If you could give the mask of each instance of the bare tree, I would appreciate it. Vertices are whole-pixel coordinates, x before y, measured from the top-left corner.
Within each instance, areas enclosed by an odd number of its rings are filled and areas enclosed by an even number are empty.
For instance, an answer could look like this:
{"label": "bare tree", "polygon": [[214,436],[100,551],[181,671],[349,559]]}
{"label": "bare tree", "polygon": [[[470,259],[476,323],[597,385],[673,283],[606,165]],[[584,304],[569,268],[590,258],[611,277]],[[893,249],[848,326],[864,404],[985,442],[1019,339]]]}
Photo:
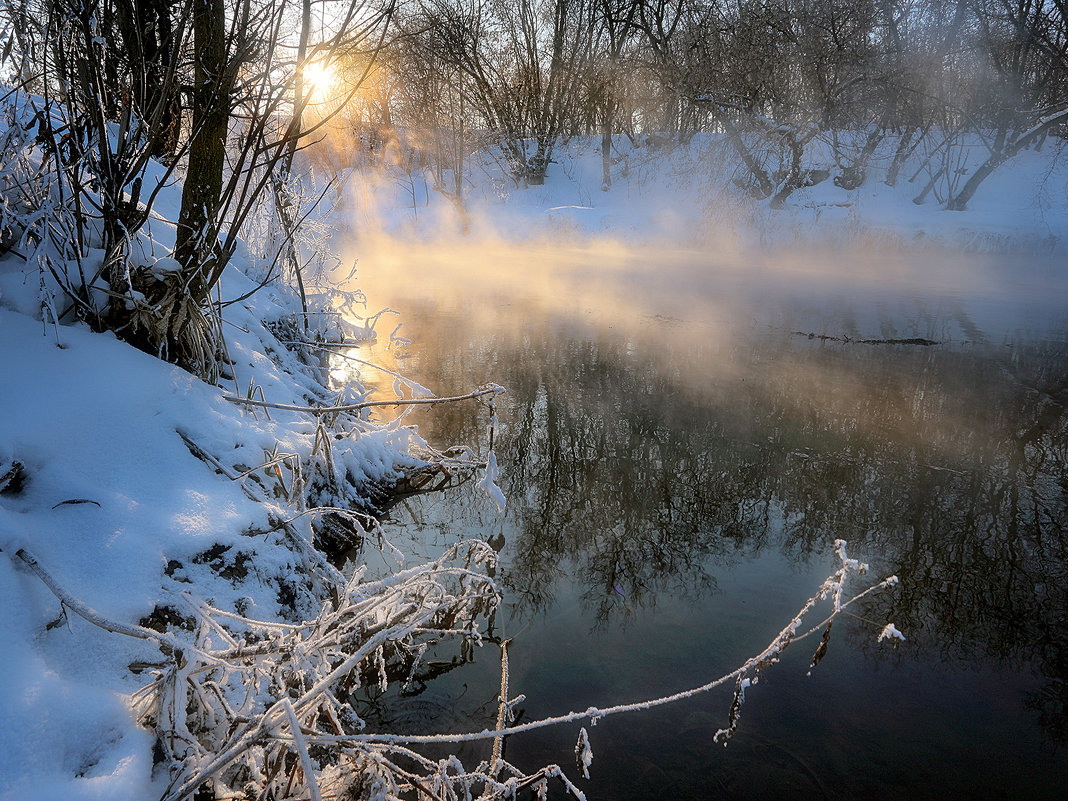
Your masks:
{"label": "bare tree", "polygon": [[1065,94],[1065,73],[1068,68],[1068,36],[1064,3],[1050,3],[1043,0],[977,0],[973,3],[978,45],[988,78],[977,109],[979,119],[990,126],[984,131],[988,157],[971,174],[963,186],[948,199],[947,208],[962,211],[986,178],[999,167],[1052,128],[1068,121],[1068,98]]}
{"label": "bare tree", "polygon": [[434,0],[433,16],[441,31],[432,41],[439,59],[456,66],[464,75],[464,94],[476,116],[494,132],[511,176],[519,185],[542,184],[558,138],[576,114],[582,70],[589,57],[591,35],[590,8],[583,0],[517,0],[515,5],[498,0],[465,4],[456,0]]}
{"label": "bare tree", "polygon": [[598,117],[601,136],[602,170],[602,189],[607,190],[611,185],[611,156],[614,128],[622,101],[621,82],[624,52],[637,29],[636,23],[641,5],[637,0],[596,0],[595,12],[590,19],[595,27],[593,37],[593,55],[589,69],[592,85],[589,92],[589,101]]}
{"label": "bare tree", "polygon": [[[100,329],[111,329],[135,344],[212,379],[218,360],[218,331],[210,302],[248,218],[299,141],[315,133],[324,121],[304,125],[301,111],[308,101],[299,79],[308,54],[306,37],[298,59],[286,55],[290,3],[285,0],[188,0],[164,5],[156,0],[49,0],[40,4],[6,5],[6,15],[20,32],[19,53],[23,81],[42,96],[43,107],[38,114],[52,166],[75,227],[77,274],[52,271],[72,310]],[[186,171],[172,261],[166,267],[133,254],[131,248],[151,214],[157,196],[180,166]],[[319,51],[363,47],[372,53],[391,14],[392,3],[374,7],[369,0],[356,0],[339,7],[335,24],[316,46]],[[190,110],[186,126],[176,138],[176,97],[189,96]],[[165,168],[152,167],[153,156],[166,155]],[[104,256],[98,265],[86,257],[100,250]],[[102,308],[97,299],[102,288],[109,300]]]}

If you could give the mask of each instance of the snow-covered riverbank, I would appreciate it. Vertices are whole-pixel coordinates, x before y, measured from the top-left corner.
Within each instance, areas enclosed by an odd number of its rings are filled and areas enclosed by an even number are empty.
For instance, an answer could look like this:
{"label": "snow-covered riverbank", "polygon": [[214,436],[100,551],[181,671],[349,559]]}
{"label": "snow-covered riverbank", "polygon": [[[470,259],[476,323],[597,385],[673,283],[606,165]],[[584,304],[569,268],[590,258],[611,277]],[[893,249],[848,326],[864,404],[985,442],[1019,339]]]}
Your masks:
{"label": "snow-covered riverbank", "polygon": [[[37,277],[10,255],[0,265],[0,606],[0,799],[142,799],[161,796],[168,781],[166,770],[154,773],[153,737],[135,722],[128,697],[149,681],[161,654],[153,643],[103,631],[65,607],[18,554],[29,554],[66,591],[108,620],[155,629],[192,627],[195,602],[262,620],[299,620],[316,614],[321,600],[317,573],[333,570],[309,548],[321,517],[300,516],[310,492],[329,496],[325,475],[331,469],[344,478],[330,503],[349,503],[374,486],[387,486],[423,463],[420,438],[409,428],[348,420],[344,439],[327,448],[310,416],[283,411],[246,410],[223,396],[266,398],[277,404],[327,405],[365,400],[358,388],[328,395],[317,370],[300,361],[263,323],[280,332],[298,307],[288,293],[265,290],[225,310],[229,373],[217,387],[81,323],[54,325],[33,314]],[[234,268],[223,282],[224,300],[248,293],[256,285]]]}
{"label": "snow-covered riverbank", "polygon": [[[578,138],[559,150],[542,186],[517,187],[487,155],[466,173],[463,215],[452,199],[436,189],[432,173],[411,166],[400,143],[372,166],[344,169],[344,187],[336,210],[358,239],[374,241],[382,232],[392,238],[445,242],[454,237],[504,240],[549,239],[555,242],[592,239],[745,250],[806,245],[817,247],[939,248],[954,251],[1061,252],[1068,248],[1068,143],[1051,137],[1040,150],[1025,150],[988,177],[965,211],[949,211],[939,202],[937,185],[917,204],[927,178],[921,152],[908,159],[894,187],[884,182],[893,151],[878,152],[865,182],[857,189],[842,189],[834,180],[839,173],[830,145],[812,144],[804,167],[824,177],[817,184],[796,190],[780,210],[771,209],[767,200],[754,200],[733,183],[741,175],[736,157],[722,139],[701,134],[685,145],[655,146],[618,137],[613,148],[613,181],[603,190],[600,140]],[[983,157],[983,145],[977,139],[962,158],[964,172]]]}

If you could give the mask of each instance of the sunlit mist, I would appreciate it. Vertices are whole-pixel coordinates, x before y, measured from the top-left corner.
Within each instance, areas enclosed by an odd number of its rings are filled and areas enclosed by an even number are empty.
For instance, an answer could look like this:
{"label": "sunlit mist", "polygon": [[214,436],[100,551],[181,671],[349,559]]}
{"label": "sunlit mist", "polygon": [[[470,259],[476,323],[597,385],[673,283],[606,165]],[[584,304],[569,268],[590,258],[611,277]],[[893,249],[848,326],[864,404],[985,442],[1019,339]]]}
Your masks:
{"label": "sunlit mist", "polygon": [[755,323],[784,331],[850,339],[923,338],[939,342],[1002,341],[1020,330],[1055,326],[1063,311],[1041,284],[1020,279],[1038,259],[881,250],[859,242],[852,248],[785,248],[754,252],[735,247],[729,236],[700,245],[673,245],[667,241],[636,243],[606,236],[557,242],[542,238],[518,242],[472,222],[473,234],[449,236],[430,242],[366,231],[343,249],[345,266],[357,265],[354,281],[378,305],[404,310],[414,300],[462,308],[464,315],[489,326],[518,326],[517,308],[534,310],[542,319],[592,327],[625,328],[639,322],[658,325],[664,337],[701,336],[720,343],[735,340]]}

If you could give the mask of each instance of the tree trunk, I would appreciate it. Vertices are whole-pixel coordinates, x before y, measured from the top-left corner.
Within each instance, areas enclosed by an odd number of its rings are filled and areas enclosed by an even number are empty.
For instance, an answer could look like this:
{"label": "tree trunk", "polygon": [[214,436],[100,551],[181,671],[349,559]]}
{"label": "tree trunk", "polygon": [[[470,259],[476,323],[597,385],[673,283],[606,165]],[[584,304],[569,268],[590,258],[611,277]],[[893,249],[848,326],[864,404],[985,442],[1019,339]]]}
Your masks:
{"label": "tree trunk", "polygon": [[804,146],[800,141],[795,130],[791,130],[783,135],[787,138],[787,143],[791,153],[791,164],[787,175],[780,189],[771,200],[770,205],[771,209],[780,209],[784,207],[785,201],[801,184],[801,163]]}
{"label": "tree trunk", "polygon": [[454,168],[454,178],[455,196],[462,211],[463,208],[463,191],[464,157],[465,142],[464,119],[465,110],[464,105],[463,85],[461,81],[461,91],[459,99],[459,115],[458,124],[454,127],[454,148],[455,155]]}
{"label": "tree trunk", "polygon": [[535,186],[543,185],[553,149],[553,139],[548,136],[538,135],[537,140],[537,146],[535,154],[528,159],[526,179],[528,185]]}
{"label": "tree trunk", "polygon": [[1068,107],[1042,119],[1028,130],[1021,134],[1011,141],[1005,143],[1005,135],[999,136],[1000,147],[996,147],[988,158],[969,178],[959,193],[949,199],[946,208],[950,210],[963,211],[984,180],[1002,164],[1015,156],[1018,152],[1054,126],[1068,118]]}
{"label": "tree trunk", "polygon": [[602,191],[608,191],[611,185],[611,161],[612,139],[612,123],[614,116],[615,106],[612,99],[611,90],[606,87],[606,95],[604,107],[604,116],[602,120],[601,129],[602,173]]}
{"label": "tree trunk", "polygon": [[885,184],[891,187],[896,185],[898,174],[910,150],[910,145],[917,129],[915,125],[909,125],[902,134],[897,146],[894,157],[886,175]]}
{"label": "tree trunk", "polygon": [[222,189],[226,137],[230,111],[230,92],[226,60],[226,27],[223,4],[215,0],[194,0],[193,20],[195,48],[192,134],[189,147],[189,160],[177,228],[175,258],[182,266],[192,298],[199,301],[206,299],[212,283],[209,276],[216,271],[218,254],[217,234],[219,222],[216,218]]}
{"label": "tree trunk", "polygon": [[885,137],[885,126],[890,118],[887,111],[882,117],[876,127],[868,133],[865,144],[861,152],[853,163],[845,168],[841,172],[834,180],[835,185],[848,191],[858,188],[862,185],[866,179],[867,165],[879,144]]}
{"label": "tree trunk", "polygon": [[296,56],[297,60],[294,84],[292,135],[286,143],[286,149],[280,165],[280,173],[282,180],[288,179],[294,157],[297,149],[298,139],[303,123],[302,118],[304,109],[306,105],[304,72],[306,67],[308,44],[310,39],[311,25],[311,0],[302,0],[302,10],[301,25]]}
{"label": "tree trunk", "polygon": [[611,153],[612,143],[611,122],[610,117],[607,117],[602,124],[601,136],[602,164],[602,191],[608,191],[611,186]]}
{"label": "tree trunk", "polygon": [[922,205],[925,201],[927,196],[932,190],[941,176],[945,172],[945,168],[943,167],[932,174],[928,182],[920,193],[920,194],[913,198],[913,203],[917,205]]}
{"label": "tree trunk", "polygon": [[173,156],[178,148],[180,130],[181,98],[176,79],[177,64],[173,62],[178,46],[175,42],[171,14],[172,3],[167,0],[124,0],[115,4],[119,32],[129,57],[132,76],[132,101],[139,117],[149,128],[148,138],[151,155],[163,159]]}
{"label": "tree trunk", "polygon": [[766,198],[774,193],[774,185],[766,171],[757,160],[746,145],[740,133],[725,111],[717,105],[714,109],[714,113],[718,121],[724,129],[734,148],[745,164],[758,186],[761,193],[761,198]]}
{"label": "tree trunk", "polygon": [[295,211],[286,184],[289,180],[300,134],[303,126],[303,112],[306,104],[304,72],[306,67],[308,46],[311,28],[311,0],[303,0],[301,24],[298,43],[296,68],[294,80],[293,113],[289,136],[284,145],[285,149],[279,164],[277,174],[272,174],[271,183],[282,232],[283,261],[289,265],[297,284],[303,313],[303,326],[306,331],[309,325],[307,299],[300,261],[295,240],[296,228]]}

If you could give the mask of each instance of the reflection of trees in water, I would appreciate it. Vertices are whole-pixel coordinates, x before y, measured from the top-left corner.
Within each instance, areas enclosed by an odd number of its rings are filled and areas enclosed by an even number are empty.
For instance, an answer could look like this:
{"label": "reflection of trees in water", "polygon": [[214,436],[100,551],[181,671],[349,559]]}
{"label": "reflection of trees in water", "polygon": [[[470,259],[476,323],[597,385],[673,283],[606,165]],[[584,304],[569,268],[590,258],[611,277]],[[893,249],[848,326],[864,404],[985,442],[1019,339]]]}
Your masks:
{"label": "reflection of trees in water", "polygon": [[[787,455],[772,490],[787,514],[786,541],[798,551],[822,547],[830,533],[867,542],[864,551],[881,555],[886,569],[902,578],[897,597],[871,598],[867,617],[892,619],[915,640],[940,650],[945,659],[997,658],[1018,665],[1033,660],[1050,683],[1043,698],[1035,698],[1045,714],[1064,705],[1068,663],[1068,602],[1065,591],[1068,556],[1065,537],[1068,452],[1068,347],[1036,346],[1003,351],[875,353],[871,362],[854,359],[859,374],[872,379],[870,394],[884,393],[881,406],[866,400],[859,406],[869,428],[885,429],[885,436],[847,435],[843,429],[860,424],[844,403],[813,404],[811,422],[800,432],[811,436],[819,425],[841,436],[838,446]],[[850,357],[847,348],[823,352],[818,359],[837,368]],[[812,394],[819,389],[813,381],[786,389],[795,398]]]}
{"label": "reflection of trees in water", "polygon": [[[523,498],[515,513],[519,532],[507,576],[510,585],[529,594],[534,607],[545,602],[554,576],[566,561],[574,561],[586,585],[586,599],[597,607],[598,618],[605,621],[614,608],[628,610],[655,602],[656,592],[668,590],[678,596],[713,589],[716,582],[706,570],[711,555],[726,559],[735,546],[768,521],[767,501],[741,492],[746,472],[755,475],[759,454],[726,447],[717,437],[718,422],[701,415],[699,400],[690,393],[680,394],[679,380],[626,353],[626,343],[571,341],[560,345],[544,340],[536,344],[522,364],[540,366],[517,375],[511,436],[514,446],[509,479],[511,497]],[[696,436],[717,448],[693,448]],[[712,479],[730,463],[725,476]]]}
{"label": "reflection of trees in water", "polygon": [[[509,388],[506,438],[498,450],[517,532],[503,581],[535,611],[551,600],[554,581],[572,563],[601,622],[622,610],[655,604],[658,593],[697,595],[716,587],[709,570],[747,552],[776,546],[798,559],[824,551],[838,535],[881,557],[880,569],[900,575],[900,593],[873,597],[867,617],[893,620],[917,642],[940,649],[945,658],[975,659],[990,656],[1017,665],[1033,660],[1049,683],[1031,700],[1051,735],[1065,737],[1068,694],[1068,559],[1064,531],[1068,516],[1068,345],[957,349],[820,343],[780,334],[721,354],[684,339],[650,348],[619,338],[580,339],[529,335],[492,342],[496,352],[511,356],[494,364],[494,377]],[[430,364],[444,359],[455,374],[482,376],[481,354],[428,354]],[[447,429],[452,440],[476,436],[478,423],[458,414]]]}
{"label": "reflection of trees in water", "polygon": [[[1047,685],[1029,700],[1050,736],[1063,741],[1068,733],[1068,541],[1065,530],[1068,517],[1068,349],[1063,345],[1012,349],[995,357],[982,354],[946,354],[938,374],[953,396],[933,406],[925,401],[917,418],[918,436],[913,448],[901,448],[898,460],[872,473],[874,481],[865,491],[875,515],[865,529],[870,551],[885,554],[889,568],[902,578],[897,598],[872,598],[869,616],[885,614],[948,658],[972,659],[990,657],[1015,665],[1034,663]],[[956,415],[958,425],[938,425],[941,414]]]}

